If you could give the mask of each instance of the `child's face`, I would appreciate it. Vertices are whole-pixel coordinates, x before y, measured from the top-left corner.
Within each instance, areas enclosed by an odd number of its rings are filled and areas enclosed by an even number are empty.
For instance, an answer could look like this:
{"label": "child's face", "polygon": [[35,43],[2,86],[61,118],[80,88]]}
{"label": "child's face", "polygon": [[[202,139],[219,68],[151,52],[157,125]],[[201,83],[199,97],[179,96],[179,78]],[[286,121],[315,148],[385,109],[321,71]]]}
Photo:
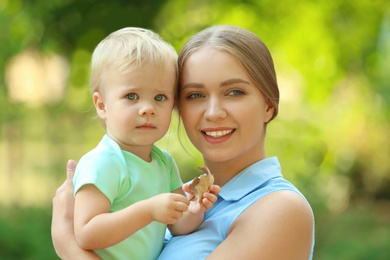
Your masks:
{"label": "child's face", "polygon": [[107,134],[119,144],[122,149],[129,151],[142,157],[139,153],[144,152],[144,156],[149,156],[150,150],[154,142],[162,138],[168,130],[170,123],[172,111],[174,105],[175,69],[173,65],[168,65],[161,69],[145,64],[140,67],[130,69],[124,73],[110,71],[105,73],[101,91],[94,93],[94,101],[99,117],[105,121]]}

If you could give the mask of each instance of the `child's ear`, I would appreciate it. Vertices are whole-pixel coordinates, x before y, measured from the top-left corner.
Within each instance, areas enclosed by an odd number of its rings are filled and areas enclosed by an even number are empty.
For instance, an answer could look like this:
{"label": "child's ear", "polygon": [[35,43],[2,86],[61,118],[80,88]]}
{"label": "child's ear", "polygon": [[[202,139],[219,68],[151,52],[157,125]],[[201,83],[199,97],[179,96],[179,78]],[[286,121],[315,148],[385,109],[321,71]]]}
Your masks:
{"label": "child's ear", "polygon": [[106,115],[105,105],[104,100],[102,94],[98,92],[94,92],[93,95],[93,102],[95,106],[97,114],[98,114],[99,118],[104,119],[105,119]]}
{"label": "child's ear", "polygon": [[272,119],[275,112],[275,108],[269,99],[267,99],[266,102],[266,108],[264,120],[264,123],[267,123]]}

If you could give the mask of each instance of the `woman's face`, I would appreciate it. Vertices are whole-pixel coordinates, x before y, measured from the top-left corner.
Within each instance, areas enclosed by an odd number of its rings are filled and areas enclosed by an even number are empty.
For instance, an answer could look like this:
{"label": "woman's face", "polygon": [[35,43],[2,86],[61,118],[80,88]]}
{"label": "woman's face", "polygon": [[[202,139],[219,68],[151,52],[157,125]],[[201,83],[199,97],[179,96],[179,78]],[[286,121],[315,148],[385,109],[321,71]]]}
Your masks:
{"label": "woman's face", "polygon": [[233,56],[227,52],[211,48],[202,48],[190,56],[185,63],[183,68],[180,85],[181,89],[179,108],[184,125],[189,138],[194,145],[203,155],[206,164],[224,162],[240,162],[244,166],[265,158],[264,145],[264,130],[265,124],[272,116],[274,109],[268,105],[263,95],[253,82],[240,62]]}

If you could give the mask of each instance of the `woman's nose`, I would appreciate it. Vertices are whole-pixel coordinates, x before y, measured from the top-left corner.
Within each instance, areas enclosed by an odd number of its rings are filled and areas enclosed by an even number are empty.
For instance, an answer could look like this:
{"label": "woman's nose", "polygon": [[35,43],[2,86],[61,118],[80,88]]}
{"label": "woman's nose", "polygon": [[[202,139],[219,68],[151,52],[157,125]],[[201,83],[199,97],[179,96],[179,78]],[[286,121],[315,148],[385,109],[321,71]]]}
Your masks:
{"label": "woman's nose", "polygon": [[142,116],[154,116],[156,114],[156,110],[154,106],[149,102],[145,101],[140,104],[139,115]]}
{"label": "woman's nose", "polygon": [[211,98],[210,98],[208,103],[207,101],[207,107],[205,112],[205,116],[207,120],[214,121],[224,118],[225,118],[227,114],[222,102],[221,101],[221,100],[215,98]]}

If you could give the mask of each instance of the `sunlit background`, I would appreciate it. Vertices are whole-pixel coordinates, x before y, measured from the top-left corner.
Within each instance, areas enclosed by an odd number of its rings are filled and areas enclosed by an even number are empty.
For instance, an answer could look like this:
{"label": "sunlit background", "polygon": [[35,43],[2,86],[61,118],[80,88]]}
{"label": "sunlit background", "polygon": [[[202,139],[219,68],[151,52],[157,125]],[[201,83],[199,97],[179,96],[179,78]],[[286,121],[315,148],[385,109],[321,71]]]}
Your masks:
{"label": "sunlit background", "polygon": [[[119,1],[77,0],[0,0],[0,170],[0,259],[56,259],[50,237],[51,202],[56,189],[64,181],[66,161],[71,158],[77,160],[86,152],[95,147],[104,132],[96,119],[88,89],[89,63],[93,49],[107,34],[126,26],[144,27],[156,31],[179,51],[186,39],[200,30],[214,24],[232,24],[241,26],[254,32],[266,43],[274,57],[281,94],[280,114],[267,128],[267,156],[279,156],[285,177],[295,183],[311,202],[316,218],[316,244],[314,259],[390,259],[390,4],[389,0],[299,1],[252,0],[190,0],[126,0]],[[168,135],[158,144],[161,148],[169,150],[175,157],[185,181],[198,174],[196,167],[202,164],[201,157],[190,144],[175,117]]]}

